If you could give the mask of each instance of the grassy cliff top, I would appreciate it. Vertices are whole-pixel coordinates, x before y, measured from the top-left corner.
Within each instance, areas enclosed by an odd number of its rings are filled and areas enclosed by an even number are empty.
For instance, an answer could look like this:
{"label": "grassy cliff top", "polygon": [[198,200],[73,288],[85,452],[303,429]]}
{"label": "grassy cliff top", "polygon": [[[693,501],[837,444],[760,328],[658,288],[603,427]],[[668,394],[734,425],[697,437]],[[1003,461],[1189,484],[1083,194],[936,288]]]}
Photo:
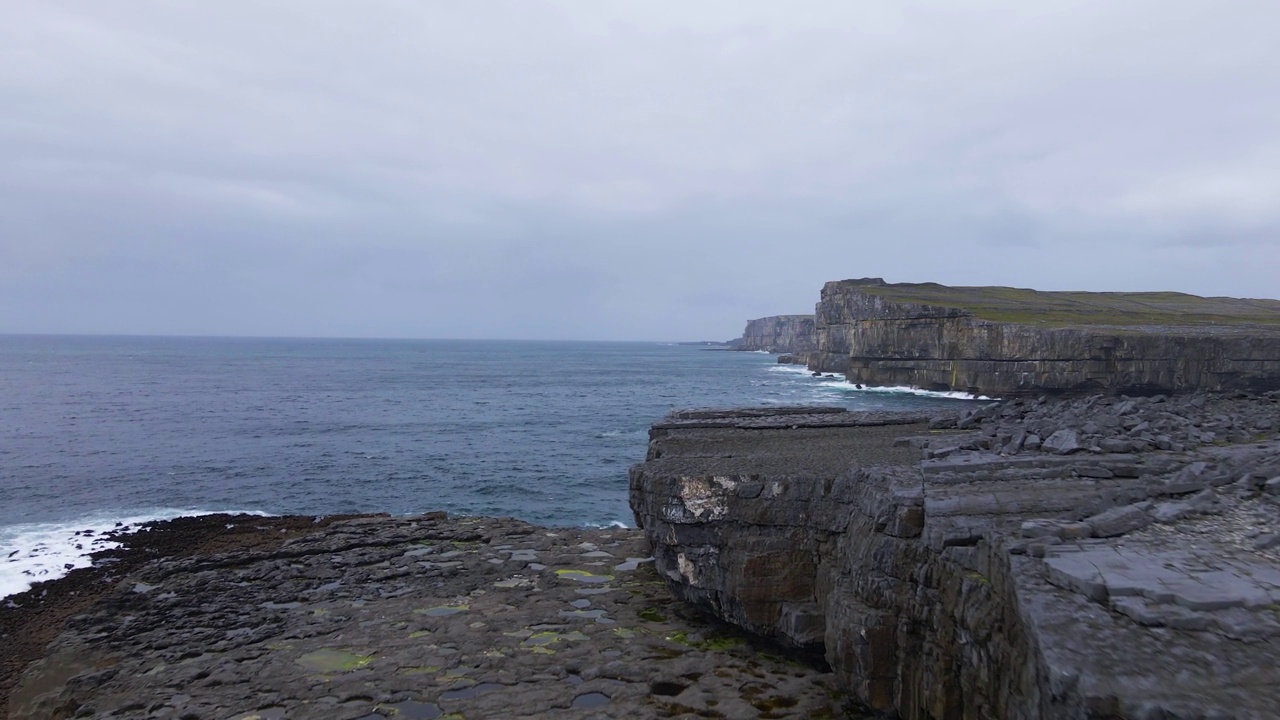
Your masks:
{"label": "grassy cliff top", "polygon": [[891,284],[875,279],[841,281],[838,285],[854,287],[859,291],[896,302],[960,308],[979,318],[1001,322],[1058,326],[1095,325],[1120,326],[1209,326],[1264,325],[1280,330],[1280,301],[1267,299],[1209,298],[1174,292],[1102,292],[1046,291],[1007,287],[952,287],[931,283],[909,283]]}

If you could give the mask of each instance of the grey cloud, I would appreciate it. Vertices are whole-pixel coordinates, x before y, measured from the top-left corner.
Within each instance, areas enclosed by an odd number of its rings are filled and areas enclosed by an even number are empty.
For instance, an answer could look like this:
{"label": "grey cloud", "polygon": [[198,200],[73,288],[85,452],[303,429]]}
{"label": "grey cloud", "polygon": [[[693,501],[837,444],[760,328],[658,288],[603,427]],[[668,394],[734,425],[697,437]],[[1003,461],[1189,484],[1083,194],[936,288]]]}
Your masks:
{"label": "grey cloud", "polygon": [[875,274],[893,280],[1089,289],[1172,289],[1209,294],[1280,296],[1273,270],[1280,258],[1280,59],[1272,48],[1280,10],[1274,2],[1085,2],[862,3],[372,2],[87,3],[51,0],[0,7],[0,327],[0,331],[692,339],[726,337],[749,316],[807,310],[824,280]]}

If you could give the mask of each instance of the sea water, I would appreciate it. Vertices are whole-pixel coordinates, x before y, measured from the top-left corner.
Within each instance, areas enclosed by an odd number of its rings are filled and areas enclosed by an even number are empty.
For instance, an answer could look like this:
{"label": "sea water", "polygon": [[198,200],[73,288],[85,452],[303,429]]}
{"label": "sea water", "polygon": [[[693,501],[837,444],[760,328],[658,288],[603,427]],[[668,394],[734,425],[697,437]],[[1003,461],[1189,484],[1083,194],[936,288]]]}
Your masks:
{"label": "sea water", "polygon": [[213,512],[316,515],[358,512],[415,513],[441,509],[457,514],[511,516],[550,526],[632,525],[627,502],[627,468],[645,456],[648,427],[675,407],[822,403],[861,409],[916,408],[952,404],[954,399],[907,392],[862,391],[835,377],[816,378],[800,367],[776,365],[774,356],[664,343],[645,343],[0,336],[0,597],[87,564],[86,553],[106,547],[102,531],[158,519]]}

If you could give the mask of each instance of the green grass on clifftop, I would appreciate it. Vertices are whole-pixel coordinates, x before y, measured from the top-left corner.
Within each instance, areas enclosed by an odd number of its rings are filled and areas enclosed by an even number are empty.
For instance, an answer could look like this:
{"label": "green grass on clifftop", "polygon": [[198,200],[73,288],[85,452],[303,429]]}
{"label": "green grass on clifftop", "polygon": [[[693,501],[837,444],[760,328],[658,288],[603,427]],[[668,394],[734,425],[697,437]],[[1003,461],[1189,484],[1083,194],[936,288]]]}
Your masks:
{"label": "green grass on clifftop", "polygon": [[1142,325],[1217,326],[1262,325],[1280,329],[1280,301],[1265,299],[1209,298],[1174,292],[1100,292],[1044,291],[1007,287],[950,287],[934,283],[912,284],[879,284],[874,281],[851,280],[840,283],[855,287],[860,291],[898,302],[960,308],[979,318],[1001,322],[1058,326],[1085,325],[1137,326]]}

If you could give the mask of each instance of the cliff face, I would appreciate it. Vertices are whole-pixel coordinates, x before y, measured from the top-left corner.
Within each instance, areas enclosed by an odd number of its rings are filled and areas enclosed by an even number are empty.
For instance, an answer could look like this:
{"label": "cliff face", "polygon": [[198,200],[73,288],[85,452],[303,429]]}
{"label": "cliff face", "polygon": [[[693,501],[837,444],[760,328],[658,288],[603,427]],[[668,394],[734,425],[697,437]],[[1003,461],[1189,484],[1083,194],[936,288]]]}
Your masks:
{"label": "cliff face", "polygon": [[815,323],[813,315],[781,315],[749,320],[737,349],[748,351],[764,351],[775,353],[808,354],[816,349]]}
{"label": "cliff face", "polygon": [[1261,391],[1280,388],[1280,302],[1200,298],[1170,293],[1047,293],[1009,288],[950,288],[934,285],[888,285],[877,279],[827,283],[816,312],[817,351],[808,358],[810,369],[845,373],[850,382],[869,385],[914,387],[1007,397],[1048,393],[1113,393],[1148,394],[1197,390],[1243,389]]}
{"label": "cliff face", "polygon": [[652,429],[648,460],[630,471],[631,505],[652,546],[657,568],[677,597],[744,628],[792,645],[821,650],[846,688],[872,709],[906,719],[956,719],[1273,718],[1280,703],[1280,672],[1273,657],[1280,635],[1280,524],[1280,444],[1275,431],[1280,392],[1245,401],[1197,394],[1168,400],[1095,397],[1069,402],[1013,402],[969,409],[959,420],[924,422],[823,408],[678,412]]}

